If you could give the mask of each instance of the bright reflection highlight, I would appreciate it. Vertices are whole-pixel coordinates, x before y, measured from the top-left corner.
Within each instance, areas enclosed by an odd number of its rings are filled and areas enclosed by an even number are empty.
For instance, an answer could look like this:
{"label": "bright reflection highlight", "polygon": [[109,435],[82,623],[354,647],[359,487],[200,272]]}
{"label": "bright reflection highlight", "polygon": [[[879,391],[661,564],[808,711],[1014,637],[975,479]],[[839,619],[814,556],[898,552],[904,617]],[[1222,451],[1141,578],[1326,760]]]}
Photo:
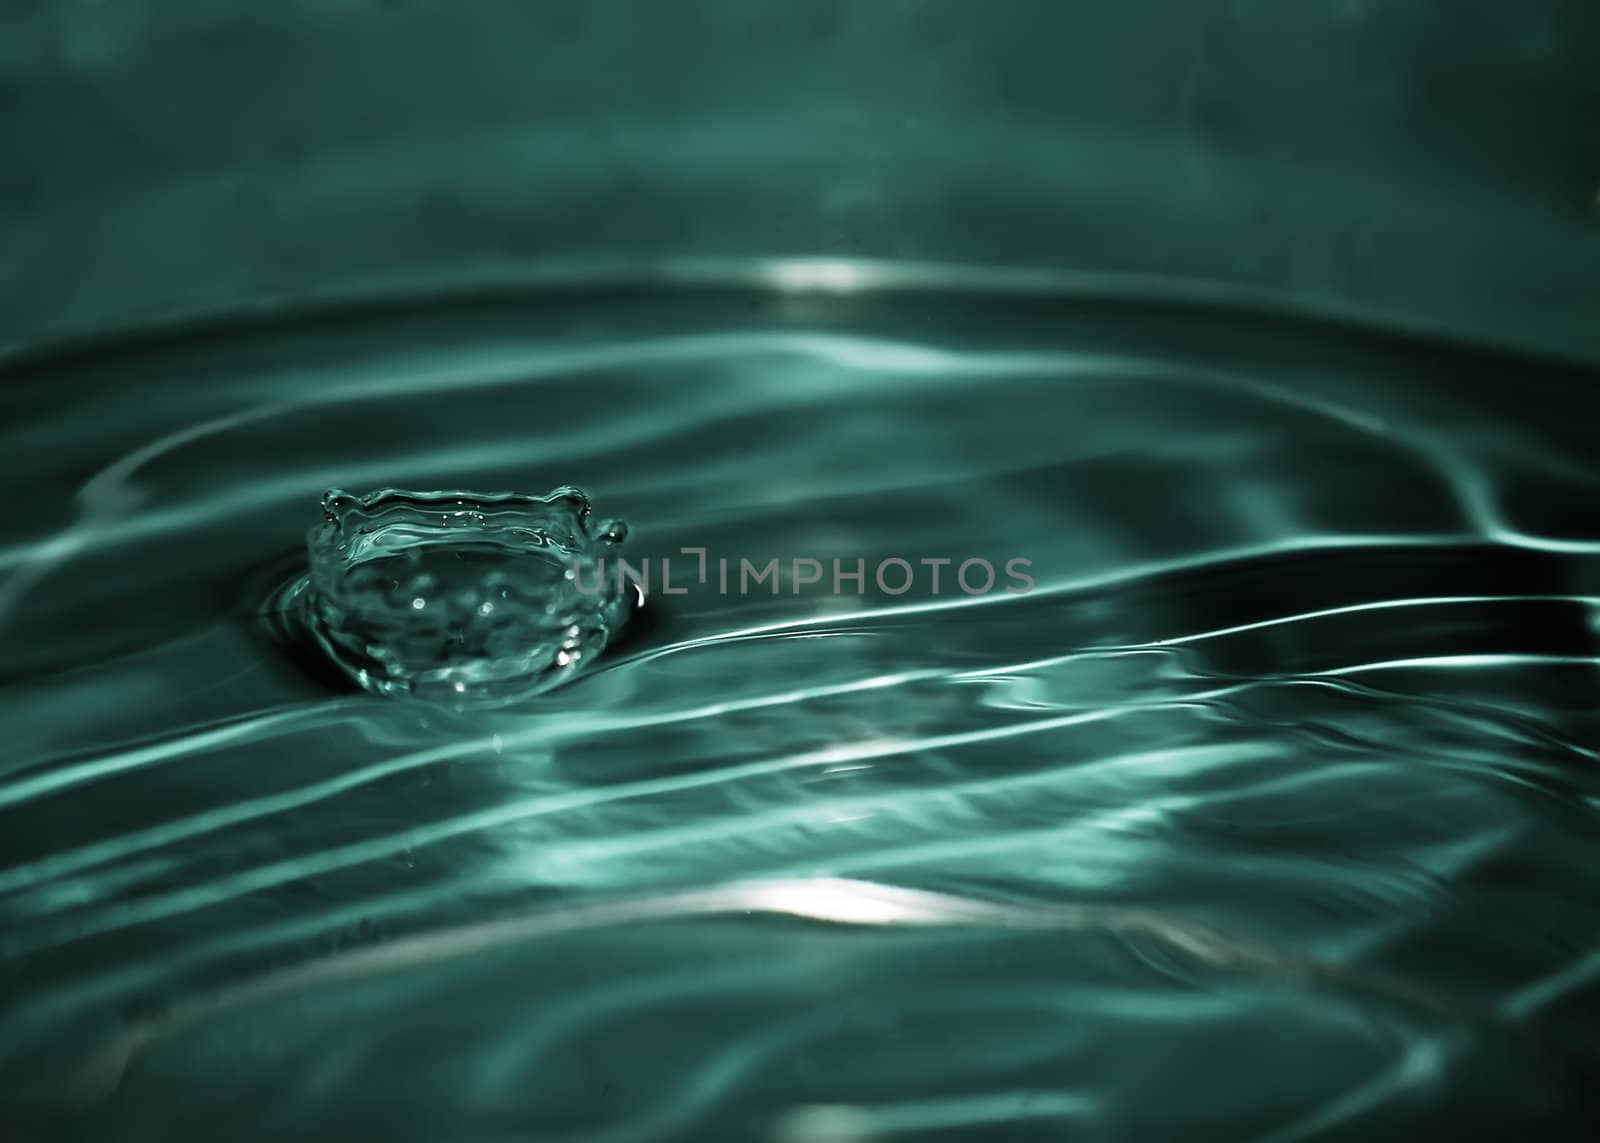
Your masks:
{"label": "bright reflection highlight", "polygon": [[782,261],[770,269],[772,283],[779,289],[792,292],[821,291],[837,293],[847,293],[863,288],[865,276],[861,268],[850,262],[839,260],[819,260]]}

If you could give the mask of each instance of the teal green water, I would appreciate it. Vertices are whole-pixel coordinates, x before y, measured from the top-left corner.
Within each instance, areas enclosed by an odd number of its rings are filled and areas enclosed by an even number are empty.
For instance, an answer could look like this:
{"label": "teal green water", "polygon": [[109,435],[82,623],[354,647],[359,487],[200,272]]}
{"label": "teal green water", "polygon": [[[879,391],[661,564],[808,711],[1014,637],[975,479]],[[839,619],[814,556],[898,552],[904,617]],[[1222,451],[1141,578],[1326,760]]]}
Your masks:
{"label": "teal green water", "polygon": [[[10,364],[0,441],[11,482],[0,550],[0,932],[4,1098],[27,1137],[102,1139],[678,1140],[1584,1138],[1600,1056],[1596,817],[1597,383],[1593,370],[1216,304],[925,291],[854,294],[836,272],[811,292],[579,290],[175,333]],[[657,592],[591,670],[518,706],[477,712],[363,692],[298,639],[272,601],[305,567],[304,536],[328,487],[545,491],[571,482],[632,526],[627,548],[643,562],[677,558],[685,547],[739,560],[1029,560],[1031,592],[863,589]]]}
{"label": "teal green water", "polygon": [[322,500],[323,518],[307,535],[308,573],[289,582],[264,606],[278,615],[285,639],[317,647],[357,685],[374,694],[428,699],[459,709],[517,704],[586,670],[640,609],[644,588],[607,571],[608,558],[627,537],[624,521],[597,521],[583,492],[567,486],[548,495],[383,489],[361,497],[333,489]]}

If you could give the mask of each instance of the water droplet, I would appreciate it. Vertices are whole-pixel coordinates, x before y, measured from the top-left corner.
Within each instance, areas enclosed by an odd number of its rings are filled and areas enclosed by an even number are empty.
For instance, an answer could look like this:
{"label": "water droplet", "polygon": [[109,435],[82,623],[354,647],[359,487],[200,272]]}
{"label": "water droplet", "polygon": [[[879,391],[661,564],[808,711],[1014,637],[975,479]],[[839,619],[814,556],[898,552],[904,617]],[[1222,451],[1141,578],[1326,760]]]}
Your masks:
{"label": "water droplet", "polygon": [[[627,533],[623,524],[609,521],[598,530],[590,528],[588,500],[577,489],[561,488],[544,497],[515,494],[430,493],[383,490],[364,496],[331,490],[321,501],[326,520],[307,535],[311,563],[303,617],[317,642],[358,684],[375,693],[433,698],[455,706],[497,705],[529,697],[571,676],[581,658],[592,660],[639,604],[616,577],[599,576],[595,563]],[[600,584],[580,593],[577,583]]]}

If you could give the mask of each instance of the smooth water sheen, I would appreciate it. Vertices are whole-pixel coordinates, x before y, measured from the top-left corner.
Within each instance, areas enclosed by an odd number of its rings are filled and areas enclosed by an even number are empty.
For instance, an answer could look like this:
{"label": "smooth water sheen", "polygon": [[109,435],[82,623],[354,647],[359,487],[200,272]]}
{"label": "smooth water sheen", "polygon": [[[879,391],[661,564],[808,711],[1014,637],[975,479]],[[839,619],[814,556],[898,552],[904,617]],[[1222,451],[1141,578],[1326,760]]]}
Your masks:
{"label": "smooth water sheen", "polygon": [[[196,332],[12,363],[0,393],[8,495],[0,556],[0,948],[5,956],[0,1061],[8,1119],[42,1138],[141,1140],[1214,1140],[1584,1138],[1600,1056],[1596,602],[1600,597],[1600,422],[1594,371],[1212,305],[1013,296],[742,294],[705,288],[662,293],[599,290]],[[630,559],[866,560],[1031,560],[1032,592],[862,589],[658,592],[588,673],[512,709],[476,711],[368,694],[299,639],[274,601],[307,567],[302,539],[328,487],[545,491],[570,482],[631,523]]]}

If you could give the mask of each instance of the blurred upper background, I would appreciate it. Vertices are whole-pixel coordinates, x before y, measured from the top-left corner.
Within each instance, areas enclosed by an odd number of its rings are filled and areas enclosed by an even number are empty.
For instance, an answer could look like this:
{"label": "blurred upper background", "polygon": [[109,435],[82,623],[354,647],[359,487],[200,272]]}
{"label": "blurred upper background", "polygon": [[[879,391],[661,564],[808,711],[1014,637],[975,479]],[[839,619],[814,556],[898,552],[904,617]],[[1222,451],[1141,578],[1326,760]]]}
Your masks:
{"label": "blurred upper background", "polygon": [[179,5],[133,0],[7,0],[0,16],[0,348],[15,350],[80,336],[248,309],[505,285],[584,268],[779,256],[882,259],[1232,283],[1303,303],[1380,314],[1397,323],[1600,362],[1600,4],[1593,0],[576,0],[209,0]]}

